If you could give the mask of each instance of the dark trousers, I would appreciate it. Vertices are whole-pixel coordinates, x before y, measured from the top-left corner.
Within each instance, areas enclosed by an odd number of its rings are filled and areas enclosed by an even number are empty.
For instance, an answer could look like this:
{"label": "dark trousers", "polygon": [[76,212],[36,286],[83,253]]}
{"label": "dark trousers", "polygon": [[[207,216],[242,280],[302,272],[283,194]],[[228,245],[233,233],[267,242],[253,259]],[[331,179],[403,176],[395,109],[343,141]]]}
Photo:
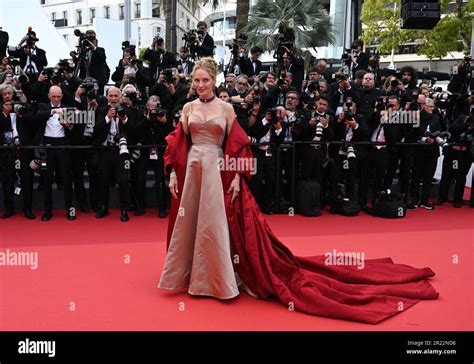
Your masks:
{"label": "dark trousers", "polygon": [[[47,167],[45,173],[43,174],[44,202],[44,208],[48,211],[52,210],[53,205],[52,202],[52,186],[54,179],[54,175],[57,174],[61,176],[63,183],[63,187],[65,208],[68,209],[72,206],[73,192],[72,185],[71,160],[70,151],[65,149],[47,149]],[[61,146],[66,145],[66,138],[56,138],[44,137],[44,144],[54,146]]]}
{"label": "dark trousers", "polygon": [[346,197],[352,200],[354,196],[357,172],[357,158],[352,158],[348,159],[343,155],[337,155],[334,159],[334,163],[331,169],[331,181],[334,181],[330,184],[329,193],[329,201],[331,205],[335,203],[337,196],[337,192],[338,184],[342,175],[345,173],[347,178],[346,189]]}
{"label": "dark trousers", "polygon": [[361,157],[357,156],[357,164],[358,186],[358,200],[361,206],[366,206],[368,199],[368,192],[370,180],[370,173],[369,162],[368,157],[365,155]]}
{"label": "dark trousers", "polygon": [[[414,161],[414,165],[411,184],[411,189],[412,203],[418,204],[421,200],[421,203],[428,203],[431,191],[431,185],[436,169],[438,156],[428,151],[420,150],[416,155]],[[420,183],[421,185],[421,198],[420,195]]]}
{"label": "dark trousers", "polygon": [[164,172],[164,162],[162,153],[157,154],[158,158],[157,160],[150,160],[148,151],[144,150],[143,155],[135,162],[137,174],[137,193],[138,207],[145,208],[146,204],[146,179],[148,170],[152,169],[154,173],[156,186],[156,190],[157,208],[160,210],[166,210],[170,194],[166,178]]}
{"label": "dark trousers", "polygon": [[471,159],[470,161],[469,151],[461,151],[445,148],[442,171],[442,177],[440,183],[438,199],[443,200],[448,200],[449,187],[453,178],[455,181],[454,197],[453,202],[462,202],[464,190],[466,182],[466,177],[471,165]]}
{"label": "dark trousers", "polygon": [[[87,204],[87,201],[89,200],[91,206],[97,209],[98,203],[98,150],[82,149],[74,149],[71,153],[72,157],[73,179],[76,196],[77,201],[81,204]],[[89,199],[88,199],[84,183],[84,171],[87,170],[89,181]],[[83,138],[81,145],[87,146],[92,144],[90,138]]]}
{"label": "dark trousers", "polygon": [[403,195],[408,196],[409,194],[410,180],[412,167],[413,167],[415,151],[413,147],[400,147],[398,150],[390,152],[390,156],[389,165],[384,183],[384,189],[391,189],[398,165],[400,161],[399,174],[400,190]]}
{"label": "dark trousers", "polygon": [[322,167],[325,157],[325,153],[322,147],[317,150],[312,146],[308,147],[302,147],[301,158],[301,169],[300,180],[317,180],[321,184],[323,173],[323,167]]}
{"label": "dark trousers", "polygon": [[375,177],[375,181],[373,194],[374,199],[378,193],[383,190],[386,183],[384,183],[389,165],[390,159],[390,154],[389,150],[385,147],[378,149],[374,147],[371,150],[371,155],[372,159],[371,160],[374,173]]}
{"label": "dark trousers", "polygon": [[131,164],[130,160],[123,155],[125,154],[120,155],[118,149],[114,148],[109,150],[109,149],[100,151],[98,172],[99,190],[99,204],[108,207],[109,201],[109,186],[111,181],[111,177],[114,175],[119,188],[119,196],[121,209],[128,209],[130,205],[129,169]]}
{"label": "dark trousers", "polygon": [[257,159],[257,173],[252,179],[250,184],[252,192],[260,208],[274,211],[276,206],[275,200],[276,188],[276,155],[269,156],[265,156],[265,151],[255,148],[254,153]]}
{"label": "dark trousers", "polygon": [[[280,167],[279,171],[280,175],[280,200],[283,196],[287,201],[290,201],[292,196],[292,192],[294,189],[294,179],[293,177],[295,168],[296,158],[296,149],[294,152],[292,147],[285,150],[282,148],[280,152]],[[295,163],[293,163],[293,151],[295,154]]]}
{"label": "dark trousers", "polygon": [[7,152],[1,151],[2,155],[0,157],[0,170],[2,186],[3,197],[4,201],[4,206],[5,210],[14,210],[14,186],[16,170],[15,171],[15,166],[16,154],[9,151]]}

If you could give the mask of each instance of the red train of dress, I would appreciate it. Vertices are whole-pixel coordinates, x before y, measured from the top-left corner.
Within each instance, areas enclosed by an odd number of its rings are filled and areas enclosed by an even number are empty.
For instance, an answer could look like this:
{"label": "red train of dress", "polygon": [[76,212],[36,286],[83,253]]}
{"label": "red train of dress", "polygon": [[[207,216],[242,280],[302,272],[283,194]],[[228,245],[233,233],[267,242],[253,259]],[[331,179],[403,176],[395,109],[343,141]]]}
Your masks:
{"label": "red train of dress", "polygon": [[[308,314],[375,324],[412,306],[422,299],[436,299],[439,295],[426,279],[435,275],[430,268],[415,268],[401,264],[396,264],[389,258],[365,260],[363,270],[353,265],[326,265],[324,256],[296,257],[273,233],[256,203],[246,183],[242,181],[239,195],[232,204],[230,194],[225,193],[225,203],[233,254],[238,256],[238,263],[233,266],[246,286],[261,299],[276,299],[290,308]],[[191,141],[179,124],[176,130],[167,137],[168,146],[164,154],[165,170],[167,174],[174,168],[178,179],[178,192],[183,190],[187,152]],[[254,158],[246,135],[236,120],[224,144],[224,158]],[[177,199],[172,198],[168,230],[168,245],[170,240],[179,206],[179,194]],[[236,171],[221,171],[224,191],[227,191]],[[249,179],[250,171],[239,171]]]}

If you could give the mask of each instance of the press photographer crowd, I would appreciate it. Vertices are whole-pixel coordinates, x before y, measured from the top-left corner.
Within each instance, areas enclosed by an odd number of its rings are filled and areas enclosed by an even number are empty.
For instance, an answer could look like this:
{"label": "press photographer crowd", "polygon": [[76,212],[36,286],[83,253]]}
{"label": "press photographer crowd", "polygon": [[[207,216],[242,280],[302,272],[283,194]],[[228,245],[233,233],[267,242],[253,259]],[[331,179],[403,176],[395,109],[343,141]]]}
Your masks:
{"label": "press photographer crowd", "polygon": [[[268,71],[259,59],[263,52],[258,46],[246,50],[247,37],[241,34],[230,47],[231,59],[224,68],[225,80],[216,90],[216,96],[233,105],[240,125],[248,135],[257,161],[256,173],[248,183],[261,209],[265,214],[286,213],[294,206],[298,214],[317,217],[325,208],[330,214],[357,215],[360,211],[384,217],[403,217],[407,210],[423,209],[432,210],[438,205],[451,203],[456,208],[462,207],[467,175],[473,161],[474,105],[471,58],[465,56],[448,76],[447,91],[436,85],[437,75],[419,72],[409,65],[398,71],[380,68],[378,54],[365,53],[363,41],[357,40],[343,54],[340,69],[330,70],[325,59],[302,60],[301,51],[281,34],[275,50],[275,64]],[[197,98],[191,79],[193,60],[214,54],[214,41],[207,31],[207,23],[200,21],[197,29],[186,32],[178,56],[166,50],[164,39],[157,35],[139,60],[136,47],[128,42],[122,42],[123,56],[112,74],[108,66],[105,49],[100,47],[95,31],[75,31],[78,41],[77,50],[49,68],[46,52],[37,46],[39,39],[31,28],[15,47],[6,32],[0,32],[0,108],[0,169],[5,219],[15,215],[15,195],[21,195],[24,217],[33,220],[33,194],[43,193],[44,212],[40,220],[47,221],[53,217],[53,183],[62,191],[67,220],[77,219],[76,209],[86,214],[92,209],[99,219],[109,214],[109,187],[118,185],[122,221],[128,221],[131,210],[136,217],[145,214],[147,203],[147,173],[152,170],[158,217],[165,219],[170,200],[168,177],[164,174],[163,159],[167,136],[180,121],[182,105]],[[444,155],[441,181],[433,179],[440,154]],[[453,182],[454,196],[448,196]],[[79,114],[87,116],[77,123]],[[115,85],[107,85],[110,76]]]}

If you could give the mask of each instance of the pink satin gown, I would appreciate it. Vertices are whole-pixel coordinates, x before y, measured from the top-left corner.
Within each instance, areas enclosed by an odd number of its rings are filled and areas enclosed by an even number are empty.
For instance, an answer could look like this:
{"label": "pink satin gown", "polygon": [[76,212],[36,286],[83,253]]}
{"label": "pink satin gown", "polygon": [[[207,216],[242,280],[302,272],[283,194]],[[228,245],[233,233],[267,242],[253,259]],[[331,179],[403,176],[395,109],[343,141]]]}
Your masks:
{"label": "pink satin gown", "polygon": [[224,202],[224,194],[218,162],[224,156],[222,146],[226,131],[226,121],[224,114],[206,121],[191,112],[189,118],[189,129],[192,139],[192,145],[188,151],[185,181],[179,209],[160,282],[158,287],[170,290],[188,288],[188,292],[193,295],[211,296],[222,299],[229,299],[238,295],[239,291],[231,257],[231,253],[229,231]]}

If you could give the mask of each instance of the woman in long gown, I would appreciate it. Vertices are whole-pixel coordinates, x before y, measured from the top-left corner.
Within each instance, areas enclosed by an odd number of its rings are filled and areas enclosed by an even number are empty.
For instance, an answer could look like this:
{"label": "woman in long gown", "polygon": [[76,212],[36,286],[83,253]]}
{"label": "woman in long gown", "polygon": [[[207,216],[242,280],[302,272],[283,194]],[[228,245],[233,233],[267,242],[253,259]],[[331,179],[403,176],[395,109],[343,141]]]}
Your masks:
{"label": "woman in long gown", "polygon": [[170,189],[173,197],[168,228],[168,252],[159,284],[160,288],[172,290],[187,288],[190,294],[210,296],[222,299],[237,297],[240,288],[259,298],[276,299],[298,311],[316,315],[372,323],[376,323],[408,308],[422,299],[435,299],[439,295],[426,279],[435,275],[430,268],[419,269],[395,263],[389,258],[366,260],[362,270],[356,266],[326,265],[324,256],[296,257],[277,238],[270,229],[243,179],[250,177],[249,163],[235,163],[240,169],[222,168],[222,161],[241,161],[253,159],[248,138],[235,120],[235,114],[231,105],[214,97],[217,66],[212,58],[203,58],[197,62],[193,71],[193,84],[200,98],[184,106],[182,119],[175,131],[167,137],[168,146],[164,156],[166,173],[170,174]]}

